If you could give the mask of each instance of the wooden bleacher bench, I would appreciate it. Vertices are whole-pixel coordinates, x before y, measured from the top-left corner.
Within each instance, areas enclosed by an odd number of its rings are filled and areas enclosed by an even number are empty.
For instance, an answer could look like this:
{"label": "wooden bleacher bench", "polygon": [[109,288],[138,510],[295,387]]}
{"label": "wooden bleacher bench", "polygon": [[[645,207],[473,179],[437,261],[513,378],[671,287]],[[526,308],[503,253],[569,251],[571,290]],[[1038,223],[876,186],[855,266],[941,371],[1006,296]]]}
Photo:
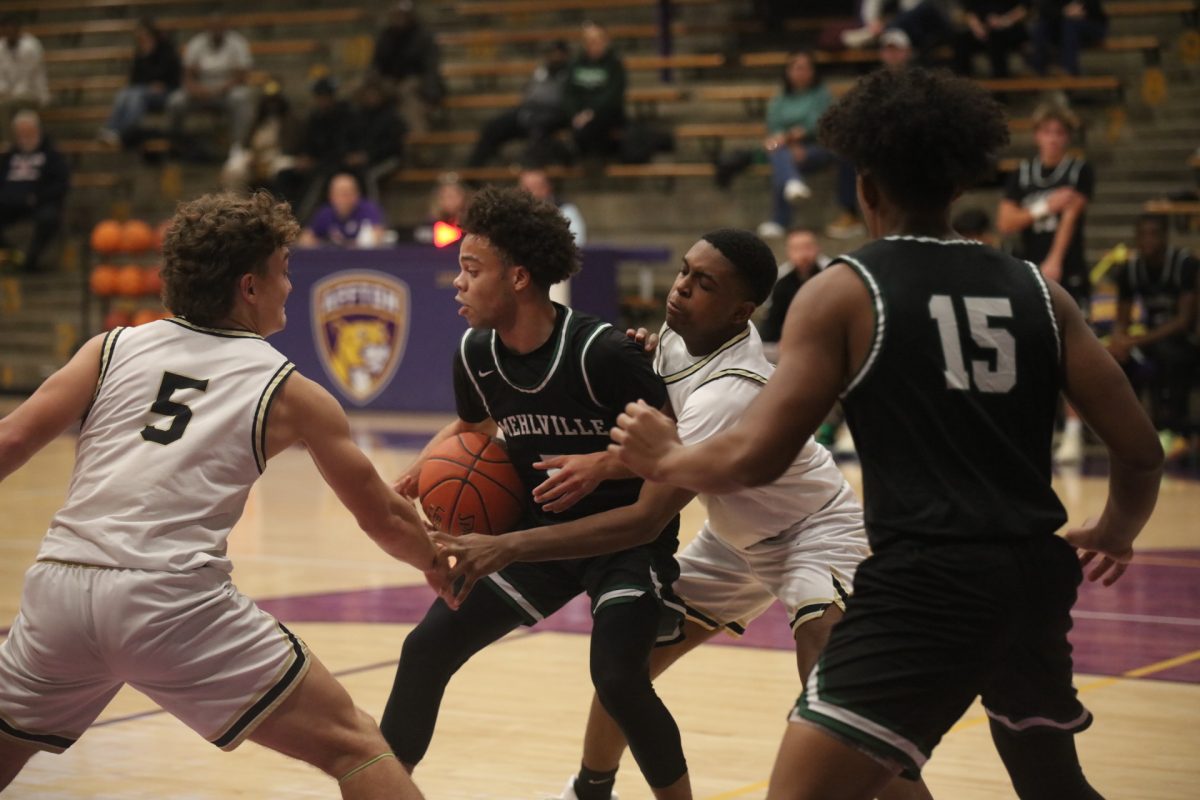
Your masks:
{"label": "wooden bleacher bench", "polygon": [[1111,17],[1130,17],[1148,15],[1160,15],[1178,13],[1187,15],[1196,13],[1200,5],[1194,0],[1124,0],[1119,2],[1108,2],[1104,4],[1104,10]]}
{"label": "wooden bleacher bench", "polygon": [[[128,62],[132,56],[132,48],[128,46],[113,46],[78,48],[61,48],[45,51],[44,58],[47,63],[86,63],[96,61]],[[329,44],[324,40],[313,38],[311,39],[288,39],[256,41],[250,43],[251,53],[256,56],[282,56],[312,55],[324,52]]]}
{"label": "wooden bleacher bench", "polygon": [[[627,71],[643,71],[667,69],[705,69],[718,68],[725,65],[725,57],[720,54],[685,54],[667,55],[630,55],[622,58]],[[482,78],[515,75],[530,75],[541,62],[535,60],[517,59],[494,62],[455,62],[443,63],[442,72],[445,77],[467,77]]]}
{"label": "wooden bleacher bench", "polygon": [[990,91],[1015,93],[1024,92],[1076,91],[1108,91],[1120,93],[1122,87],[1120,79],[1112,75],[1093,75],[1088,76],[1025,77],[981,79],[979,83]]}
{"label": "wooden bleacher bench", "polygon": [[1187,162],[1190,167],[1197,169],[1200,169],[1200,153],[1192,155]]}
{"label": "wooden bleacher bench", "polygon": [[125,177],[117,173],[107,172],[77,172],[70,175],[70,183],[71,189],[104,189],[109,190],[121,187],[127,187],[128,183]]}
{"label": "wooden bleacher bench", "polygon": [[175,6],[198,5],[197,0],[9,0],[1,7],[4,13],[35,11],[83,10],[96,9],[129,8],[152,6]]}
{"label": "wooden bleacher bench", "polygon": [[[602,10],[618,8],[655,7],[660,0],[479,0],[475,2],[461,2],[455,7],[456,15],[463,16],[495,15],[543,13],[572,10]],[[676,5],[706,5],[714,3],[718,0],[671,0]]]}
{"label": "wooden bleacher bench", "polygon": [[101,122],[107,119],[111,111],[111,106],[106,105],[80,106],[62,106],[45,108],[40,111],[41,118],[46,122],[63,122],[70,123]]}
{"label": "wooden bleacher bench", "polygon": [[[274,27],[285,25],[313,25],[360,22],[368,16],[367,10],[362,8],[334,8],[330,9],[305,9],[293,11],[257,12],[227,15],[226,19],[231,29]],[[29,32],[40,37],[59,35],[77,35],[132,32],[137,24],[136,19],[106,19],[59,22],[36,22],[26,26]],[[197,31],[205,29],[212,21],[209,15],[165,18],[157,22],[159,26],[164,31]]]}
{"label": "wooden bleacher bench", "polygon": [[129,81],[129,76],[125,74],[118,75],[96,75],[54,78],[48,79],[48,86],[51,93],[110,90],[114,92],[126,86]]}
{"label": "wooden bleacher bench", "polygon": [[[518,173],[515,169],[505,166],[487,166],[489,167],[433,168],[410,168],[397,171],[391,178],[392,182],[425,184],[437,182],[446,172],[453,172],[462,180],[473,182],[515,182]],[[583,171],[578,168],[558,166],[547,166],[546,171],[551,178],[576,178],[581,176]]]}
{"label": "wooden bleacher bench", "polygon": [[[437,41],[443,46],[452,45],[462,46],[512,44],[546,43],[561,40],[572,41],[578,38],[581,28],[577,25],[530,29],[525,28],[511,29],[484,29],[453,31],[443,31],[436,34]],[[616,24],[605,27],[612,40],[632,40],[655,39],[659,34],[659,26],[651,23],[643,24]],[[687,35],[691,29],[684,23],[672,23],[672,35],[677,36]]]}
{"label": "wooden bleacher bench", "polygon": [[448,131],[430,131],[423,133],[411,133],[405,138],[406,145],[413,146],[435,146],[444,145],[473,144],[478,137],[478,130],[450,130]]}
{"label": "wooden bleacher bench", "polygon": [[1151,200],[1144,203],[1143,210],[1148,213],[1184,216],[1200,216],[1200,201],[1185,201]]}

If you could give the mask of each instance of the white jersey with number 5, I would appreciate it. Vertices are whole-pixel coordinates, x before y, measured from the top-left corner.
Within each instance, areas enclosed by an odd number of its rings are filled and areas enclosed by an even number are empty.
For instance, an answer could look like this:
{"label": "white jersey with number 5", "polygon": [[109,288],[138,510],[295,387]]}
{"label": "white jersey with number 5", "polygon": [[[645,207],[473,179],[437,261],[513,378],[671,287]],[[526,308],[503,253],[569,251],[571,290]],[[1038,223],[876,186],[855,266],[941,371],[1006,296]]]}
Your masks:
{"label": "white jersey with number 5", "polygon": [[266,418],[274,395],[295,367],[259,335],[244,331],[201,328],[178,318],[110,331],[103,341],[99,378],[94,399],[82,423],[67,500],[52,522],[37,558],[104,567],[181,572],[210,566],[229,572],[232,568],[226,553],[226,538],[242,513],[250,488],[266,466]]}
{"label": "white jersey with number 5", "polygon": [[[763,354],[762,342],[754,326],[748,324],[747,328],[705,357],[692,357],[680,335],[663,325],[654,365],[665,382],[676,417],[679,436],[686,445],[695,444],[734,425],[742,416],[775,369]],[[835,500],[847,483],[826,448],[810,438],[782,477],[767,485],[722,495],[700,495],[707,508],[709,529],[729,545],[743,550],[763,540],[800,530],[808,518]]]}

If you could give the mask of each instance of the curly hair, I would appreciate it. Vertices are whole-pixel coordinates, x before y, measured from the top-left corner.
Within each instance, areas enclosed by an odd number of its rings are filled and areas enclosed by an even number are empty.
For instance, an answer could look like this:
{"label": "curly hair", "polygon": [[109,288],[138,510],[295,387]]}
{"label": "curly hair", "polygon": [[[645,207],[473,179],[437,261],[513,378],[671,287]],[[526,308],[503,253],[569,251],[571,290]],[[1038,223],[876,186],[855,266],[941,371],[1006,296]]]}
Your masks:
{"label": "curly hair", "polygon": [[277,249],[294,241],[301,232],[288,204],[276,201],[269,193],[260,191],[247,197],[229,193],[209,194],[179,205],[164,237],[162,276],[164,305],[175,314],[201,326],[212,326],[228,315],[233,307],[237,283],[245,273],[265,274],[267,260]]}
{"label": "curly hair", "polygon": [[718,250],[733,267],[747,290],[748,296],[756,305],[760,305],[767,300],[776,281],[778,272],[776,260],[772,251],[757,235],[745,230],[722,228],[704,234],[700,237]]}
{"label": "curly hair", "polygon": [[568,278],[580,269],[581,256],[566,218],[552,204],[535,199],[525,189],[489,186],[479,192],[468,207],[461,224],[463,232],[485,238],[498,251],[505,266],[522,266],[529,271],[534,282],[545,289]]}
{"label": "curly hair", "polygon": [[852,90],[828,109],[818,125],[819,140],[847,159],[860,171],[870,175],[894,204],[930,211],[948,205],[955,194],[976,184],[994,168],[996,152],[1009,142],[1009,134],[1002,106],[975,82],[945,73],[916,68],[877,71],[860,80]]}

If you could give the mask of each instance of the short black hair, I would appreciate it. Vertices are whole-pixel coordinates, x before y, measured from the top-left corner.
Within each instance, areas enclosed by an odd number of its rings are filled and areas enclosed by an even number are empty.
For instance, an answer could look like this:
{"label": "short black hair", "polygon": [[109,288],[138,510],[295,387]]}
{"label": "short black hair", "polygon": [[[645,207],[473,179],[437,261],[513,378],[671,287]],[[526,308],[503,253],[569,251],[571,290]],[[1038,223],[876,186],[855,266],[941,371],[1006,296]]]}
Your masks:
{"label": "short black hair", "polygon": [[1135,228],[1140,227],[1144,224],[1149,223],[1156,225],[1165,235],[1169,230],[1169,223],[1168,216],[1163,214],[1146,212],[1139,215],[1136,220]]}
{"label": "short black hair", "polygon": [[880,69],[861,79],[849,93],[832,105],[819,122],[819,140],[851,162],[859,171],[870,175],[895,204],[921,210],[934,210],[948,206],[956,193],[971,187],[994,169],[995,153],[1010,141],[1003,107],[974,81],[916,67],[897,70]]}
{"label": "short black hair", "polygon": [[970,238],[976,238],[987,233],[991,227],[991,220],[987,212],[979,208],[973,207],[963,210],[954,216],[951,226],[957,233]]}
{"label": "short black hair", "polygon": [[757,235],[745,230],[725,228],[711,231],[702,235],[701,239],[707,242],[720,252],[738,274],[749,292],[750,298],[756,305],[761,305],[769,297],[777,277],[777,264],[773,251]]}
{"label": "short black hair", "polygon": [[581,256],[566,218],[551,204],[537,200],[527,192],[517,187],[488,186],[481,190],[470,203],[461,222],[463,232],[486,238],[499,253],[506,266],[523,266],[529,271],[535,283],[546,289],[568,278],[580,269]]}

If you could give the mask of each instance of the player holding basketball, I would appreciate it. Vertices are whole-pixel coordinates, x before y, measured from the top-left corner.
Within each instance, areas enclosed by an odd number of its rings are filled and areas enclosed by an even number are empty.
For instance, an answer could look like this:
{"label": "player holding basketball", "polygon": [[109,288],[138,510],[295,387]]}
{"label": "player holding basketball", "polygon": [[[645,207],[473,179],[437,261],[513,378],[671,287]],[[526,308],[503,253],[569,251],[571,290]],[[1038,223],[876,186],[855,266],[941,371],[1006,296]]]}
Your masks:
{"label": "player holding basketball", "polygon": [[[949,223],[949,203],[982,174],[1008,137],[1001,107],[970,81],[913,69],[873,73],[825,114],[819,135],[858,169],[860,203],[876,241],[838,260],[800,290],[787,317],[778,370],[735,427],[698,445],[682,446],[669,419],[645,405],[630,406],[613,435],[615,452],[640,475],[701,491],[730,492],[770,482],[785,470],[841,394],[862,463],[867,531],[874,552],[857,570],[854,595],[811,674],[786,732],[769,790],[769,798],[869,799],[900,770],[915,777],[944,733],[981,694],[994,741],[1020,798],[1099,798],[1082,774],[1072,736],[1092,722],[1072,687],[1071,651],[1066,636],[1082,568],[1071,544],[1097,563],[1088,578],[1116,581],[1132,557],[1132,544],[1155,505],[1163,460],[1157,437],[1118,366],[1094,338],[1071,296],[1032,265],[956,236]],[[1110,453],[1110,497],[1101,519],[1061,538],[1053,534],[1067,518],[1051,487],[1050,442],[1060,388],[1104,441]]]}
{"label": "player holding basketball", "polygon": [[[826,449],[809,439],[781,478],[768,485],[725,495],[703,496],[708,514],[704,527],[677,557],[681,572],[673,587],[688,611],[682,638],[653,651],[650,676],[656,677],[675,661],[724,629],[738,635],[778,598],[789,614],[800,677],[807,676],[842,612],[858,565],[868,553],[860,504]],[[764,356],[762,342],[749,317],[770,294],[778,272],[772,250],[751,232],[725,229],[708,232],[687,251],[667,300],[666,322],[659,336],[653,365],[665,382],[682,441],[696,444],[734,425],[761,390],[774,369]],[[629,546],[660,516],[677,513],[696,495],[659,484],[645,484],[637,503],[565,523],[498,536],[434,537],[456,561],[450,579],[465,578],[462,593],[478,578],[515,561],[596,553],[599,546]],[[563,795],[566,800],[608,800],[626,741],[600,702],[594,698],[587,727],[580,775],[572,778]],[[886,797],[929,797],[925,788],[900,779]]]}
{"label": "player holding basketball", "polygon": [[300,232],[288,206],[261,192],[248,198],[212,194],[180,206],[164,243],[164,302],[178,317],[96,336],[0,424],[0,480],[82,417],[74,470],[65,504],[52,521],[34,565],[27,571],[20,613],[0,651],[0,789],[9,784],[36,750],[61,752],[76,742],[125,682],[138,689],[218,747],[230,751],[247,739],[309,763],[338,779],[342,797],[362,800],[421,797],[371,720],[299,639],[234,588],[225,542],[267,460],[295,443],[303,443],[325,479],[363,528],[388,554],[421,568],[436,588],[445,574],[413,506],[386,486],[351,438],[345,413],[329,393],[303,376],[263,338],[284,328],[288,292],[288,246]]}
{"label": "player holding basketball", "polygon": [[[555,208],[518,189],[490,187],[477,194],[464,219],[456,298],[469,325],[453,365],[458,418],[437,434],[399,484],[402,491],[414,493],[421,464],[435,444],[464,431],[504,432],[509,455],[531,494],[563,455],[589,454],[607,462],[608,431],[625,404],[639,399],[661,407],[667,392],[639,347],[609,325],[551,302],[548,288],[578,270],[579,254],[565,220]],[[648,663],[662,620],[671,618],[673,637],[682,609],[668,591],[678,571],[673,556],[677,543],[678,518],[673,511],[647,531],[643,544],[598,557],[515,563],[481,581],[488,587],[472,593],[454,610],[439,598],[405,640],[393,690],[380,726],[399,759],[411,769],[423,758],[432,737],[442,696],[451,677],[476,652],[523,624],[532,626],[584,591],[591,600],[593,619],[590,666],[597,694],[626,736],[642,773],[658,798],[689,798],[691,793],[678,727],[651,685]],[[635,502],[641,479],[608,480],[565,513],[534,505],[529,525],[572,519]]]}

